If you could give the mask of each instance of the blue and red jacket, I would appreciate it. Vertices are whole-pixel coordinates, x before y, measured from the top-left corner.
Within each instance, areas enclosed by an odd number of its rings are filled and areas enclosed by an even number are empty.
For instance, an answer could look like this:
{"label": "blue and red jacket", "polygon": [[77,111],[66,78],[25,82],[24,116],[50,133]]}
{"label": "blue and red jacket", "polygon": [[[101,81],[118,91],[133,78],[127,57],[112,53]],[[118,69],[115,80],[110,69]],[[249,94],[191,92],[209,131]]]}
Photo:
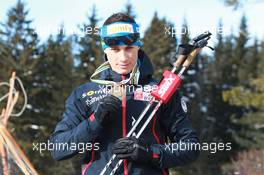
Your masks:
{"label": "blue and red jacket", "polygon": [[[106,95],[105,88],[101,85],[91,82],[82,85],[75,89],[66,101],[65,110],[62,116],[62,120],[57,125],[54,132],[49,141],[54,144],[63,144],[98,143],[99,149],[88,149],[83,153],[82,171],[84,175],[97,175],[104,167],[112,155],[112,147],[114,142],[118,139],[125,136],[132,127],[134,123],[148,102],[149,98],[148,88],[141,88],[153,85],[158,83],[152,77],[153,71],[153,67],[148,57],[140,49],[138,59],[140,59],[140,73],[139,82],[132,93],[130,90],[122,100],[122,108],[117,116],[118,119],[105,129],[96,120],[93,115],[99,100]],[[141,137],[150,147],[153,152],[153,158],[158,160],[156,164],[141,164],[130,161],[125,161],[116,174],[132,175],[142,175],[148,174],[155,175],[168,174],[167,168],[185,165],[197,159],[199,155],[199,150],[179,149],[179,144],[188,143],[198,144],[198,140],[196,132],[194,131],[183,107],[181,98],[177,90],[168,103],[161,106],[154,117],[141,136]],[[55,160],[63,160],[72,157],[80,152],[78,149],[54,149],[50,152]],[[118,82],[128,77],[128,75],[121,76],[110,69],[103,72],[102,79],[112,80]],[[170,141],[170,146],[166,142],[168,137]],[[138,87],[142,90],[144,91],[137,91]],[[110,166],[110,170],[114,166]]]}

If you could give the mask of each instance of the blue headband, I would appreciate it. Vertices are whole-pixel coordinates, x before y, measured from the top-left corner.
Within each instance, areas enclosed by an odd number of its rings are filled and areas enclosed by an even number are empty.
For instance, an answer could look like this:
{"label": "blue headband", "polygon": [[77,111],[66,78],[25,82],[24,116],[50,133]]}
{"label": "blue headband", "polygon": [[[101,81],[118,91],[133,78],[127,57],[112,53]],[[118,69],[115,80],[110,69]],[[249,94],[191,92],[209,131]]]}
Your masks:
{"label": "blue headband", "polygon": [[[103,49],[109,48],[111,46],[106,45],[105,41],[104,43],[104,38],[107,37],[116,37],[125,36],[133,34],[139,34],[139,27],[136,23],[122,22],[117,22],[101,27],[100,31],[101,41],[101,42]],[[142,46],[142,44],[140,40],[138,39],[137,41],[131,44],[132,45],[138,46]],[[119,42],[118,45],[126,45],[125,43],[121,42]]]}

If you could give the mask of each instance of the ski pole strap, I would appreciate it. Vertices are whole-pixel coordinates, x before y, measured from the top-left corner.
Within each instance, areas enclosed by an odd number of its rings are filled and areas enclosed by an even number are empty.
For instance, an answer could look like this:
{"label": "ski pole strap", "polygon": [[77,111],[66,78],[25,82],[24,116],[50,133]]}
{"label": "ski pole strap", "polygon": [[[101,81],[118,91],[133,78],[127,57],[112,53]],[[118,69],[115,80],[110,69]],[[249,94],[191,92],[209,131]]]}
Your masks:
{"label": "ski pole strap", "polygon": [[178,54],[181,55],[189,55],[193,50],[195,48],[194,45],[188,44],[180,44],[178,50]]}
{"label": "ski pole strap", "polygon": [[194,43],[197,43],[199,41],[209,37],[212,35],[209,31],[207,31],[203,33],[194,38],[193,39]]}

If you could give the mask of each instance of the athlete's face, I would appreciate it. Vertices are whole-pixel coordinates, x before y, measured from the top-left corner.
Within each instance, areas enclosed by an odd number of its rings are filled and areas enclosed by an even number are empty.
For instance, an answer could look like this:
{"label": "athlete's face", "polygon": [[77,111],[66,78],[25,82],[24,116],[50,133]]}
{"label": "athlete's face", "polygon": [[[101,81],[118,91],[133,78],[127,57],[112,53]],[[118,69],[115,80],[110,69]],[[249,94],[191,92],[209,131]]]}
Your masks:
{"label": "athlete's face", "polygon": [[104,51],[106,54],[110,65],[113,70],[119,74],[125,75],[126,74],[130,73],[132,70],[137,61],[138,57],[138,53],[139,47],[137,46],[113,46],[104,50]]}

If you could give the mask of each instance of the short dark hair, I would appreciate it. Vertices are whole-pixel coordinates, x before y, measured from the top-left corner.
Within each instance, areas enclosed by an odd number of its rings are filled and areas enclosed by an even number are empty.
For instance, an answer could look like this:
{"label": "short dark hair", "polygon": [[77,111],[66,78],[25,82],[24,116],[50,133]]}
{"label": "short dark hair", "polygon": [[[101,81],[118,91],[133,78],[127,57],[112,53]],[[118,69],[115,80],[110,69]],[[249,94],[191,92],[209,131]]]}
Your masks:
{"label": "short dark hair", "polygon": [[133,17],[130,16],[124,13],[118,12],[120,13],[116,13],[107,18],[106,20],[103,24],[103,26],[114,23],[115,22],[125,22],[136,23]]}

